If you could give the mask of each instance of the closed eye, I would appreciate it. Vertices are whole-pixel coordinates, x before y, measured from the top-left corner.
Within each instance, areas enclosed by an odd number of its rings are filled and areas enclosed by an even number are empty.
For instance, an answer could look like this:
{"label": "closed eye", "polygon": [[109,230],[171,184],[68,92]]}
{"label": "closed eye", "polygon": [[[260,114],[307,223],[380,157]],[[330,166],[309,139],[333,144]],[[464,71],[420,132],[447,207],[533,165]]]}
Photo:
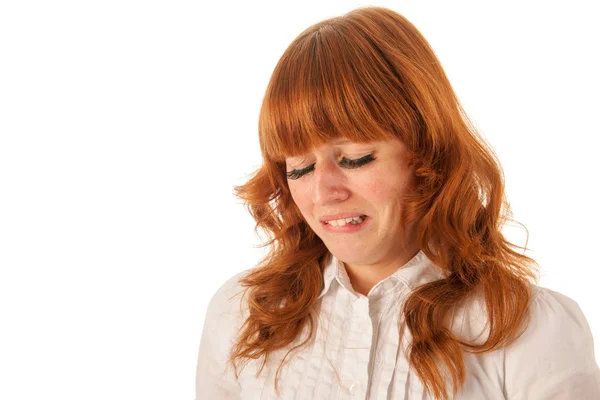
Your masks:
{"label": "closed eye", "polygon": [[[349,169],[355,169],[367,164],[375,160],[374,154],[369,154],[357,159],[350,159],[343,157],[338,163],[341,167]],[[315,167],[315,164],[313,164],[301,169],[295,169],[286,173],[287,179],[295,180],[313,171]]]}
{"label": "closed eye", "polygon": [[286,173],[288,179],[295,180],[310,172],[315,169],[314,168],[315,164],[313,164],[301,169],[295,169]]}
{"label": "closed eye", "polygon": [[339,165],[345,168],[351,168],[349,169],[358,168],[375,160],[372,153],[367,155],[362,157],[358,159],[349,159],[345,158],[345,157],[340,160]]}

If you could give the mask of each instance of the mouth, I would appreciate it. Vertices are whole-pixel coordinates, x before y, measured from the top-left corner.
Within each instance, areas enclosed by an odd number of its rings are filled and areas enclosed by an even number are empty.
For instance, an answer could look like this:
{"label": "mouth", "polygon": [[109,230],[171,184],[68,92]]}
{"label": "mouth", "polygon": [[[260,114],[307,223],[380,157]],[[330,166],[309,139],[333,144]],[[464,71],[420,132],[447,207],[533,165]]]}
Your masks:
{"label": "mouth", "polygon": [[326,220],[322,220],[322,223],[327,226],[340,227],[348,225],[358,225],[362,224],[367,217],[366,215],[359,215],[350,217],[333,219]]}

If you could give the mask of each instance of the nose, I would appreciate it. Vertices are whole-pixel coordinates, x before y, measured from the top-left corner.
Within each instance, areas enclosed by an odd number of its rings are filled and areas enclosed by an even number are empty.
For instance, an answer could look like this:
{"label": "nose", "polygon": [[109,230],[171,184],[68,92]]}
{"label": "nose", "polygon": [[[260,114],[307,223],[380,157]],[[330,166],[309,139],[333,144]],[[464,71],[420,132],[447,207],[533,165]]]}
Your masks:
{"label": "nose", "polygon": [[341,169],[336,162],[328,160],[321,161],[323,162],[315,164],[313,186],[313,203],[316,205],[326,205],[346,200],[350,196],[350,192],[347,187],[345,177]]}

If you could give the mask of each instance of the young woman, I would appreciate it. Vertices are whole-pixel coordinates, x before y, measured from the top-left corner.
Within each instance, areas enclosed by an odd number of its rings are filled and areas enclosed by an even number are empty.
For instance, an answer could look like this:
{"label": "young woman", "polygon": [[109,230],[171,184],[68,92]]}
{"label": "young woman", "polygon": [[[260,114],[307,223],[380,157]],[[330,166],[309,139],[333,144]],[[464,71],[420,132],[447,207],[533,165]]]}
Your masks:
{"label": "young woman", "polygon": [[283,54],[270,80],[260,113],[259,136],[264,163],[246,184],[236,188],[260,228],[270,235],[268,256],[255,268],[234,276],[217,291],[209,305],[201,341],[197,378],[197,399],[494,399],[600,399],[600,377],[589,327],[577,303],[560,294],[536,285],[536,262],[523,254],[502,235],[501,228],[511,215],[504,193],[502,171],[497,158],[468,121],[432,49],[411,22],[389,9],[369,7],[317,23],[299,35]]}

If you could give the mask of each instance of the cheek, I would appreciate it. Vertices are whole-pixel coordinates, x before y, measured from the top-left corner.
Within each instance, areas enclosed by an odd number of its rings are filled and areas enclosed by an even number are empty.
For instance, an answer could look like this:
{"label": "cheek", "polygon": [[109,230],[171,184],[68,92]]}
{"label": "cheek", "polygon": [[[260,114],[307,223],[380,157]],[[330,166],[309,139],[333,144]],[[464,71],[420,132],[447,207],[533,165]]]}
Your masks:
{"label": "cheek", "polygon": [[383,206],[395,204],[399,201],[401,197],[409,191],[411,183],[409,178],[404,176],[398,176],[396,175],[389,179],[374,179],[369,181],[363,185],[363,190],[367,197],[371,199],[372,202]]}
{"label": "cheek", "polygon": [[388,180],[378,179],[373,179],[364,184],[363,187],[364,192],[368,194],[368,196],[374,199],[379,199],[386,200],[398,193],[396,189],[396,185],[392,185]]}
{"label": "cheek", "polygon": [[309,198],[307,194],[301,190],[293,186],[289,188],[292,199],[296,206],[304,216],[308,212],[310,205]]}
{"label": "cheek", "polygon": [[377,198],[381,197],[382,193],[386,192],[385,184],[382,182],[378,180],[373,180],[371,181],[370,181],[364,185],[364,192],[369,194],[370,197]]}

